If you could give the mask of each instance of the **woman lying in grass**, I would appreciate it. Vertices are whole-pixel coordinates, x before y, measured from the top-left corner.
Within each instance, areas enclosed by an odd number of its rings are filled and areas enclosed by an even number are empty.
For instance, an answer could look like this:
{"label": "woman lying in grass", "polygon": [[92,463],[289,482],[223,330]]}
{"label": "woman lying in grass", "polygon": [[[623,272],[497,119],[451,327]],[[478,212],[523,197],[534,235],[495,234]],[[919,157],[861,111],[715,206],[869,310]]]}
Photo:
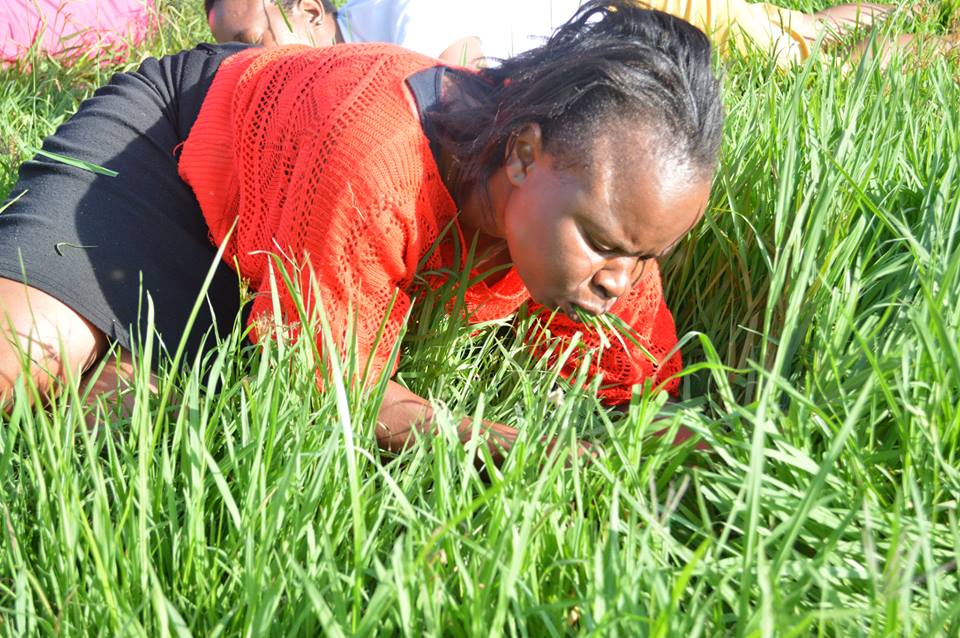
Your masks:
{"label": "woman lying in grass", "polygon": [[[354,346],[371,365],[366,383],[397,369],[391,353],[424,274],[461,269],[468,246],[477,250],[471,286],[463,293],[471,322],[506,317],[529,300],[553,335],[570,343],[583,328],[578,316],[611,313],[630,325],[635,340],[616,340],[589,364],[592,375],[602,375],[602,398],[611,404],[625,403],[638,383],[675,391],[680,364],[673,321],[663,300],[657,263],[700,219],[706,206],[721,136],[722,110],[705,35],[682,20],[616,0],[588,3],[543,46],[477,74],[389,45],[264,49],[205,45],[175,56],[148,61],[135,73],[118,75],[44,143],[44,155],[24,164],[0,222],[0,308],[7,318],[0,347],[0,397],[7,396],[23,367],[20,352],[30,353],[30,373],[44,392],[53,390],[56,379],[86,371],[116,342],[124,354],[100,375],[94,391],[113,390],[132,365],[130,353],[144,329],[139,286],[150,292],[156,311],[156,329],[170,351],[183,339],[192,354],[203,349],[204,332],[229,332],[240,307],[237,272],[255,293],[248,316],[253,340],[271,337],[277,308],[283,325],[299,331],[298,303],[279,278],[278,267],[293,269],[309,312],[322,306],[340,353]],[[379,416],[378,443],[399,450],[415,431],[430,431],[431,408],[424,399],[390,380]],[[219,245],[225,247],[198,322],[187,332],[188,316]],[[496,456],[510,447],[516,431],[491,422],[482,433]],[[567,375],[579,364],[576,355],[565,362]],[[588,331],[588,346],[600,339]]]}

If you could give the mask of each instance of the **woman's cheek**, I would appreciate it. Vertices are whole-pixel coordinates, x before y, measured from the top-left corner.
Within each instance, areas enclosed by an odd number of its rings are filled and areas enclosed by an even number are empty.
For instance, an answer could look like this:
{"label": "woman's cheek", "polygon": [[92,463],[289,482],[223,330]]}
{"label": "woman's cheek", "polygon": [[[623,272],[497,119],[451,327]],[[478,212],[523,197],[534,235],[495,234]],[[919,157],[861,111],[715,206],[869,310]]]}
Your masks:
{"label": "woman's cheek", "polygon": [[574,284],[578,284],[585,278],[589,276],[592,261],[591,256],[575,225],[570,224],[557,238],[558,269],[566,280]]}

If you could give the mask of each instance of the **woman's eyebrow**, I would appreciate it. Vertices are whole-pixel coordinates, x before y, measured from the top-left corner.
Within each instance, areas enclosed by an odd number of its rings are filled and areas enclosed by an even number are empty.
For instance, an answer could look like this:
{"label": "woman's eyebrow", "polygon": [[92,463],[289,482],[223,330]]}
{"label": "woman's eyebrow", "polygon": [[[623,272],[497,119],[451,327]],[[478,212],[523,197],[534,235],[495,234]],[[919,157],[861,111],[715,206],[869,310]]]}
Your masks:
{"label": "woman's eyebrow", "polygon": [[687,237],[690,232],[695,228],[699,220],[696,220],[688,228],[658,255],[655,257],[660,258],[665,256],[675,248],[683,239]]}
{"label": "woman's eyebrow", "polygon": [[622,254],[622,255],[635,258],[639,260],[647,260],[661,257],[666,253],[657,254],[647,251],[638,251],[640,252],[631,251],[624,247],[615,243],[611,245],[611,249],[615,252]]}
{"label": "woman's eyebrow", "polygon": [[588,228],[591,235],[600,243],[608,247],[612,252],[642,260],[644,260],[656,257],[657,256],[648,251],[633,251],[624,246],[621,242],[612,240],[609,233],[595,224],[591,222]]}
{"label": "woman's eyebrow", "polygon": [[658,253],[647,251],[642,251],[635,253],[631,253],[627,251],[623,251],[626,255],[632,256],[640,260],[659,259],[664,257],[672,251],[682,238],[682,237],[674,242]]}
{"label": "woman's eyebrow", "polygon": [[620,242],[611,240],[609,232],[595,223],[593,219],[587,217],[585,226],[588,233],[598,242],[606,246],[613,252],[626,256],[642,260],[656,259],[662,257],[671,250],[682,237],[680,238],[658,254],[650,251],[631,251]]}
{"label": "woman's eyebrow", "polygon": [[691,231],[696,226],[696,222],[695,222],[669,245],[658,253],[647,252],[631,253],[615,246],[611,246],[618,252],[621,252],[630,256],[633,256],[640,260],[659,259],[668,255]]}
{"label": "woman's eyebrow", "polygon": [[660,252],[655,254],[651,253],[648,256],[640,257],[646,259],[659,259],[667,256],[686,235],[686,232],[685,234],[672,243]]}

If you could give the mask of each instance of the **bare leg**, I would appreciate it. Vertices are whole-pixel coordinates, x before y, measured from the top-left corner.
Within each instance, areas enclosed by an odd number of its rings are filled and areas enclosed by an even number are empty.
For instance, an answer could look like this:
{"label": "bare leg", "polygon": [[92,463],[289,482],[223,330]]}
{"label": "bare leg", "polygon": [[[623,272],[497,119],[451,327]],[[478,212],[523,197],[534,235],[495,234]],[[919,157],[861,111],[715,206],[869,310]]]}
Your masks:
{"label": "bare leg", "polygon": [[814,39],[823,31],[823,42],[828,45],[834,45],[839,44],[844,33],[860,28],[868,28],[878,23],[897,7],[891,5],[868,3],[859,3],[855,4],[840,4],[817,12],[810,17],[816,24],[813,33],[815,34]]}
{"label": "bare leg", "polygon": [[859,27],[868,27],[886,16],[896,9],[894,5],[870,3],[856,3],[854,4],[841,4],[818,11],[814,15],[839,31]]}
{"label": "bare leg", "polygon": [[916,62],[931,58],[935,55],[946,56],[960,56],[960,38],[956,35],[942,36],[901,35],[896,37],[881,39],[874,43],[869,40],[865,40],[858,43],[851,52],[851,62],[857,64],[864,56],[872,56],[878,58],[881,68],[885,68],[891,60],[895,53],[900,53]]}

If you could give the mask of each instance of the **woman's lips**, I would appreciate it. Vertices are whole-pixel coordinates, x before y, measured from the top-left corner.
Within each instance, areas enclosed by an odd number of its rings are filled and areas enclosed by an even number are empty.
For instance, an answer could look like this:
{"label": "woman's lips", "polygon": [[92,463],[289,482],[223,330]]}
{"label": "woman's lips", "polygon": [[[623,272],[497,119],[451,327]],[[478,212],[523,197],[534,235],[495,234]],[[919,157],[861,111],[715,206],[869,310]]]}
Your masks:
{"label": "woman's lips", "polygon": [[586,314],[594,316],[598,316],[604,314],[604,309],[591,305],[572,302],[564,302],[559,307],[561,311],[571,319],[579,323],[581,320],[579,310]]}

